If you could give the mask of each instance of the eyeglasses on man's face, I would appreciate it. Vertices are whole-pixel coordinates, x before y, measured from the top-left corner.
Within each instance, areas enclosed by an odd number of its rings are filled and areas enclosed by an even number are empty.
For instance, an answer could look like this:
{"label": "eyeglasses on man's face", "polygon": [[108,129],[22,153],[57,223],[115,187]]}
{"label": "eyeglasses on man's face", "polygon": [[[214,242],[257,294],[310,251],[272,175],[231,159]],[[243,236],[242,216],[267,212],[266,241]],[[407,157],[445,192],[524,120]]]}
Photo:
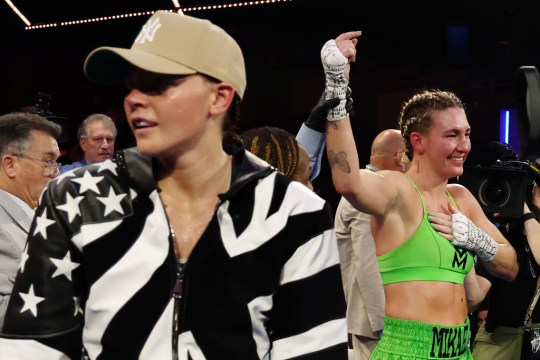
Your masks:
{"label": "eyeglasses on man's face", "polygon": [[48,160],[44,160],[39,158],[33,157],[23,154],[13,154],[10,156],[15,156],[35,161],[40,163],[46,167],[49,171],[49,176],[55,175],[55,174],[59,172],[62,165],[62,164],[55,161]]}

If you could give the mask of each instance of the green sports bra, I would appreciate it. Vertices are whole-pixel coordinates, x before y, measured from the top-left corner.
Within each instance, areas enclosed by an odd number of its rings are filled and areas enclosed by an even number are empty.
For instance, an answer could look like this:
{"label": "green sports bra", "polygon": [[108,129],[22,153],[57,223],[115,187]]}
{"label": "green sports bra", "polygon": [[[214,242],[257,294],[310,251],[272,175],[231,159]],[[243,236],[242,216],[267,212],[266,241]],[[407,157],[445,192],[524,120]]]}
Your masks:
{"label": "green sports bra", "polygon": [[[466,275],[474,265],[474,258],[472,252],[454,246],[451,242],[440,235],[433,229],[428,220],[424,202],[421,194],[414,182],[409,178],[420,197],[423,209],[423,215],[419,226],[409,239],[391,251],[387,253],[377,257],[379,268],[381,274],[383,285],[401,282],[414,281],[442,281],[463,284]],[[457,209],[457,204],[447,190],[446,194]]]}

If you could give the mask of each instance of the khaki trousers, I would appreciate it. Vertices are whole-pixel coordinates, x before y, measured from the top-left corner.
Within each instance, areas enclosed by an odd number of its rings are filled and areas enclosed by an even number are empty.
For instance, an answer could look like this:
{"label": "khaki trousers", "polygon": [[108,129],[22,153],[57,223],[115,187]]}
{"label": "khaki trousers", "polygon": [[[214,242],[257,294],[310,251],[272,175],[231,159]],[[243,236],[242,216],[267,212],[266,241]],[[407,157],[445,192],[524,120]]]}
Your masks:
{"label": "khaki trousers", "polygon": [[353,334],[352,339],[353,348],[354,360],[367,360],[370,356],[377,344],[380,339],[375,339],[363,336]]}

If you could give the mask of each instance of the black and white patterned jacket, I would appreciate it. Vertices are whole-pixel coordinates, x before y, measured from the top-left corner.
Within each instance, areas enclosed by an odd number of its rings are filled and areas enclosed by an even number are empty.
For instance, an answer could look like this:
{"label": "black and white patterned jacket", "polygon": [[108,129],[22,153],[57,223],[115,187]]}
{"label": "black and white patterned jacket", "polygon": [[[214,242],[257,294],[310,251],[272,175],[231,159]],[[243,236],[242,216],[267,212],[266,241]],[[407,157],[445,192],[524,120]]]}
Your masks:
{"label": "black and white patterned jacket", "polygon": [[133,149],[118,152],[114,160],[90,165],[65,173],[51,182],[44,191],[32,225],[0,340],[0,359],[80,359],[83,346],[90,359],[273,359],[346,359],[346,335],[345,304],[341,282],[337,246],[328,204],[300,183],[291,181],[248,152],[237,148],[233,154],[233,180],[229,191],[220,196],[221,200],[207,228],[194,248],[184,269],[178,266],[165,211],[152,175],[152,160]]}

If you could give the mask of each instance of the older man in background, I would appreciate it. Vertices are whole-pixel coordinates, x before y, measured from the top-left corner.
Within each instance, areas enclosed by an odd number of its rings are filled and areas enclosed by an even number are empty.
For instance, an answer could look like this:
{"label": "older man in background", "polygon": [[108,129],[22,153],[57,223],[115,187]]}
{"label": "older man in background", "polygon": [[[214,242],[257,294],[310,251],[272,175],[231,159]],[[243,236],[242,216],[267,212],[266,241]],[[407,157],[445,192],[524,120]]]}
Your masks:
{"label": "older man in background", "polygon": [[[58,176],[60,164],[56,162],[60,154],[56,138],[60,136],[61,130],[60,126],[36,114],[26,113],[9,113],[0,117],[0,156],[1,160],[0,183],[0,328],[2,327],[7,306],[12,290],[18,267],[24,268],[24,262],[27,255],[23,253],[30,227],[39,198],[45,186],[51,178]],[[35,231],[39,231],[39,220]]]}
{"label": "older man in background", "polygon": [[79,140],[79,144],[84,154],[84,159],[62,166],[61,171],[62,173],[88,164],[111,159],[114,153],[117,130],[113,120],[108,115],[96,113],[89,116],[83,120],[78,129],[77,136]]}

